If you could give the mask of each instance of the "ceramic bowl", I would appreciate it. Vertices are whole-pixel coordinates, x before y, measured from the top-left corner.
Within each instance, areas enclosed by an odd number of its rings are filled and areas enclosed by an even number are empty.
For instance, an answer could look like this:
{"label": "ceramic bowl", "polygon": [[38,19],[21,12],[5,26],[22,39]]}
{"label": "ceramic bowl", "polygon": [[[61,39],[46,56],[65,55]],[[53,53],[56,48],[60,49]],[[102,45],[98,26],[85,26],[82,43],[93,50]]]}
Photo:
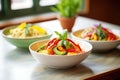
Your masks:
{"label": "ceramic bowl", "polygon": [[119,40],[109,41],[95,41],[83,39],[79,37],[77,36],[79,36],[81,31],[83,30],[81,29],[82,30],[78,30],[71,33],[71,36],[73,40],[78,42],[82,40],[85,41],[86,41],[92,44],[93,48],[93,51],[97,51],[101,52],[111,50],[115,48],[119,45],[120,45],[120,38]]}
{"label": "ceramic bowl", "polygon": [[37,52],[37,51],[41,45],[42,45],[48,42],[50,40],[45,40],[43,41],[39,41],[32,43],[29,47],[29,49],[32,55],[35,59],[36,60],[44,66],[52,68],[61,69],[69,68],[70,67],[74,66],[78,64],[84,60],[86,60],[84,59],[88,57],[87,56],[91,53],[92,47],[92,45],[87,42],[83,41],[80,42],[80,44],[81,48],[85,51],[83,53],[76,55],[69,55],[71,56],[67,55],[45,55],[43,52],[42,54]]}
{"label": "ceramic bowl", "polygon": [[19,48],[28,48],[30,44],[36,41],[45,39],[49,39],[52,35],[52,33],[48,31],[47,30],[48,35],[37,37],[21,38],[19,38],[9,37],[10,32],[9,34],[10,29],[12,29],[18,26],[10,26],[12,27],[8,27],[4,29],[3,28],[2,35],[5,39],[6,40],[10,43]]}

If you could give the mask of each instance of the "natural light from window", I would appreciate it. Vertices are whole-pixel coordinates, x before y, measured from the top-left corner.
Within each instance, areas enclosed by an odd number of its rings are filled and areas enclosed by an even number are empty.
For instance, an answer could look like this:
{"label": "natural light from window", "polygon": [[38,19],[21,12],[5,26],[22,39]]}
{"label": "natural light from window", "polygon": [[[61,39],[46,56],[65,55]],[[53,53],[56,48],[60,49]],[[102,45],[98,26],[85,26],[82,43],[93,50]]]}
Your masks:
{"label": "natural light from window", "polygon": [[10,0],[12,1],[11,8],[13,10],[21,9],[30,8],[33,6],[33,0]]}
{"label": "natural light from window", "polygon": [[54,5],[60,0],[40,0],[39,5],[42,6],[47,6]]}

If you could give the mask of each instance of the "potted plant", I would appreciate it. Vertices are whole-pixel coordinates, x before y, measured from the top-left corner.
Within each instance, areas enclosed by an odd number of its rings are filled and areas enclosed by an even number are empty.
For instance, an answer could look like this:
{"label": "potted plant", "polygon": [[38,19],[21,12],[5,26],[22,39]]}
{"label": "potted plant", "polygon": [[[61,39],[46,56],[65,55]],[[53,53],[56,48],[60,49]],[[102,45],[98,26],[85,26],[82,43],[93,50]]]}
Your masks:
{"label": "potted plant", "polygon": [[61,25],[63,28],[64,29],[68,29],[69,33],[70,32],[75,22],[77,14],[80,9],[81,0],[59,0],[59,2],[53,7],[51,9],[59,14],[59,16],[57,16],[58,20],[60,21]]}

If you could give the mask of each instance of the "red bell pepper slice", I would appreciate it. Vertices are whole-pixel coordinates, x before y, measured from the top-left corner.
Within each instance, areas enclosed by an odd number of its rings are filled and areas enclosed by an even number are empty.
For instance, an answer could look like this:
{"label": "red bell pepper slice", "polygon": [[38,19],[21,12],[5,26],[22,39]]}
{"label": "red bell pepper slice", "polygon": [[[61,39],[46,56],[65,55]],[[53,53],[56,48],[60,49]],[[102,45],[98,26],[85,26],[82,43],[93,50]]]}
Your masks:
{"label": "red bell pepper slice", "polygon": [[117,39],[115,35],[113,33],[109,32],[108,35],[108,39],[111,40],[116,40]]}
{"label": "red bell pepper slice", "polygon": [[79,51],[83,51],[82,50],[78,44],[74,43],[71,39],[66,39],[73,44]]}
{"label": "red bell pepper slice", "polygon": [[58,39],[56,38],[54,38],[48,42],[46,46],[46,48],[50,45],[56,40]]}
{"label": "red bell pepper slice", "polygon": [[116,35],[111,32],[107,29],[105,28],[102,29],[106,32],[106,33],[108,36],[108,40],[116,40]]}
{"label": "red bell pepper slice", "polygon": [[53,48],[55,47],[60,40],[58,40],[57,38],[54,40],[53,41],[50,45],[47,46],[48,53],[52,55],[54,54]]}

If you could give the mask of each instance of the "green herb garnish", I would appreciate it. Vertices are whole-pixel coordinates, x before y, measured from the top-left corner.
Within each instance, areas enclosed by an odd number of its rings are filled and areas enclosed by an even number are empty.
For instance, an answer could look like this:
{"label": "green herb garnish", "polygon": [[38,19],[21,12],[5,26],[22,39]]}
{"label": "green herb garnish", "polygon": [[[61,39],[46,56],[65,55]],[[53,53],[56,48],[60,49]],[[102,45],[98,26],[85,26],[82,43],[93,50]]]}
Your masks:
{"label": "green herb garnish", "polygon": [[67,30],[64,30],[62,34],[56,31],[54,32],[58,35],[58,39],[61,40],[59,44],[65,47],[67,48],[65,49],[69,49],[70,48],[70,44],[67,40],[67,36],[68,34]]}
{"label": "green herb garnish", "polygon": [[30,34],[29,29],[32,25],[33,24],[28,24],[24,27],[25,29],[25,34],[29,36]]}
{"label": "green herb garnish", "polygon": [[102,27],[100,23],[97,28],[97,33],[99,40],[102,40],[106,38],[106,34],[105,33],[102,29]]}

